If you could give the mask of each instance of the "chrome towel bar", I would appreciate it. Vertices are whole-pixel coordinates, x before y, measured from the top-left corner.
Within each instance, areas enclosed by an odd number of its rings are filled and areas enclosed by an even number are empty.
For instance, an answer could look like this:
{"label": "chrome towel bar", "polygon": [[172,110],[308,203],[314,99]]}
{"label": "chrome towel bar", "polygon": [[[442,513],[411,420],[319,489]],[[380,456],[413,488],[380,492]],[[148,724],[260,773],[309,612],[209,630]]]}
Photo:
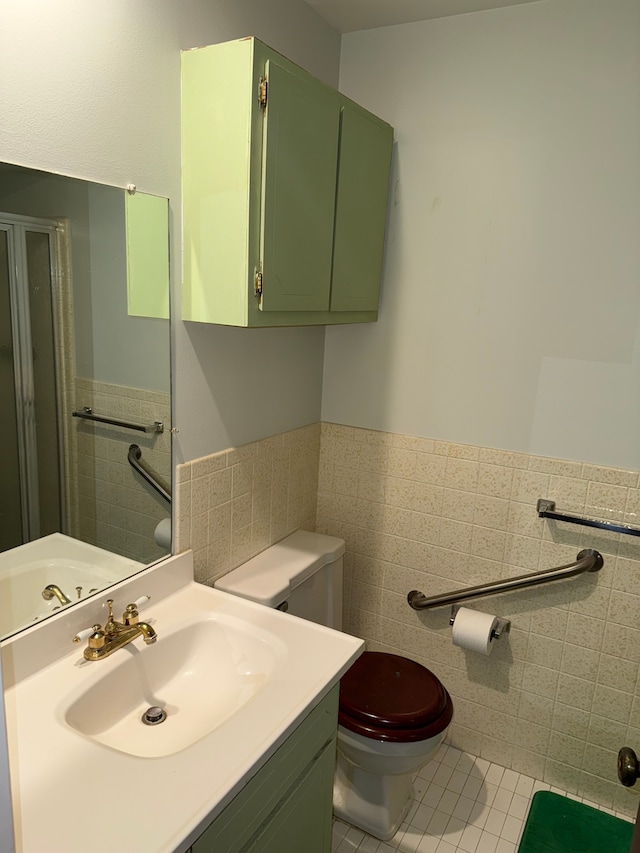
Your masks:
{"label": "chrome towel bar", "polygon": [[447,593],[428,597],[416,590],[409,592],[407,599],[410,606],[417,611],[451,604],[473,598],[487,596],[570,578],[586,572],[595,572],[601,569],[604,562],[602,556],[598,551],[591,549],[584,549],[577,554],[576,562],[555,568],[548,569],[529,574],[465,588]]}
{"label": "chrome towel bar", "polygon": [[80,418],[140,431],[147,433],[164,433],[164,424],[160,421],[156,421],[150,425],[144,425],[100,415],[94,413],[91,407],[86,406],[79,410],[73,411],[71,416]]}
{"label": "chrome towel bar", "polygon": [[131,444],[127,456],[129,463],[143,478],[154,489],[159,493],[164,500],[171,504],[172,499],[168,489],[160,483],[158,479],[145,464],[141,460],[142,456],[142,452],[140,448],[137,444]]}
{"label": "chrome towel bar", "polygon": [[636,536],[640,536],[640,529],[630,525],[604,520],[586,518],[569,513],[564,513],[556,512],[556,505],[554,501],[545,499],[538,499],[537,504],[537,510],[539,517],[547,518],[589,527],[606,530],[613,532]]}

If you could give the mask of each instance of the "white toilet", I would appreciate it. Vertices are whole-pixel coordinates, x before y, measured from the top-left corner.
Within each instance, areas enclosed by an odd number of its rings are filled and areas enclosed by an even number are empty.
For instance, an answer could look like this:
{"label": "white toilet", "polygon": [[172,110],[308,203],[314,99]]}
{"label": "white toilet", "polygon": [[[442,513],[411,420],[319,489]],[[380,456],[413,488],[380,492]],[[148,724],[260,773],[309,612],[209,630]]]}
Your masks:
{"label": "white toilet", "polygon": [[[336,776],[334,783],[334,814],[381,840],[387,840],[395,834],[413,799],[413,774],[426,763],[445,737],[454,710],[449,694],[434,674],[417,662],[392,654],[365,651],[341,679]],[[339,630],[342,626],[342,587],[344,543],[341,539],[303,531],[298,531],[218,580],[216,588]]]}

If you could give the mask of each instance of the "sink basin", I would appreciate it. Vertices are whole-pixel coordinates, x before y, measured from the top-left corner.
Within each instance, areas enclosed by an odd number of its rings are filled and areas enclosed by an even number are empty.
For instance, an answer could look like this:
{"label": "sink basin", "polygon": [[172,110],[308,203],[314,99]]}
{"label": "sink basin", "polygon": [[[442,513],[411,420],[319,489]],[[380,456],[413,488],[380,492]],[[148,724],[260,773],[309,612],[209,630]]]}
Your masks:
{"label": "sink basin", "polygon": [[[140,637],[105,660],[87,664],[85,669],[87,681],[82,690],[73,695],[61,709],[61,717],[66,725],[80,734],[114,750],[145,758],[167,756],[185,749],[218,727],[259,694],[287,656],[285,646],[276,635],[222,613],[195,621],[164,636],[159,628],[156,644],[146,646]],[[148,726],[142,720],[144,713],[154,705],[167,713],[165,721]]]}
{"label": "sink basin", "polygon": [[[92,850],[112,853],[113,837],[126,838],[128,848],[163,853],[186,851],[285,742],[361,653],[363,641],[194,582],[192,554],[188,551],[164,560],[105,593],[84,601],[5,641],[0,646],[9,756],[12,763],[11,787],[18,849],[22,853],[38,853],[52,849],[52,828],[60,824],[60,815],[71,816],[64,824],[64,853]],[[151,599],[140,615],[157,630],[158,642],[147,647],[140,638],[101,661],[87,662],[70,640],[77,632],[105,619],[107,597],[116,599],[116,612],[145,594]],[[143,724],[140,716],[154,702],[166,705],[168,719],[154,728]],[[96,831],[103,823],[108,798],[109,833]]]}

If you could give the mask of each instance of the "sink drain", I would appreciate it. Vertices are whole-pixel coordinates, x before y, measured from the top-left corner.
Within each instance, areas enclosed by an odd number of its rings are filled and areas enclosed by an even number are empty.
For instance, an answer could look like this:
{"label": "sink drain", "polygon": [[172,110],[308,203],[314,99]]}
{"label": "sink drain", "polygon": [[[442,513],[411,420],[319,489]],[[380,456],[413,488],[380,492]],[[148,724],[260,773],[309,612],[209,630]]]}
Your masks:
{"label": "sink drain", "polygon": [[157,725],[163,722],[167,716],[166,711],[158,706],[151,706],[142,715],[141,719],[144,724],[151,726]]}

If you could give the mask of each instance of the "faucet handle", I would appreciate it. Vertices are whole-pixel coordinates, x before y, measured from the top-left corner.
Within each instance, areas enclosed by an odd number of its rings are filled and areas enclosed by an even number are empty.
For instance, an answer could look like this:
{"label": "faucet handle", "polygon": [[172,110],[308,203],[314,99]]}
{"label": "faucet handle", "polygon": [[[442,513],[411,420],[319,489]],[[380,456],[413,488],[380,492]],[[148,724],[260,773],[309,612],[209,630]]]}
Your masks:
{"label": "faucet handle", "polygon": [[100,630],[101,630],[101,626],[98,623],[90,628],[83,630],[79,632],[73,637],[72,641],[75,645],[87,639]]}
{"label": "faucet handle", "polygon": [[103,649],[106,643],[106,636],[104,631],[100,625],[93,625],[93,633],[88,637],[87,645],[88,649]]}
{"label": "faucet handle", "polygon": [[143,595],[132,603],[128,604],[125,609],[123,616],[123,623],[128,626],[137,624],[139,616],[139,612],[138,610],[139,606],[150,600],[150,596],[146,595]]}
{"label": "faucet handle", "polygon": [[137,608],[136,603],[131,603],[127,605],[123,614],[123,623],[127,626],[131,626],[137,624],[139,617],[139,613]]}

